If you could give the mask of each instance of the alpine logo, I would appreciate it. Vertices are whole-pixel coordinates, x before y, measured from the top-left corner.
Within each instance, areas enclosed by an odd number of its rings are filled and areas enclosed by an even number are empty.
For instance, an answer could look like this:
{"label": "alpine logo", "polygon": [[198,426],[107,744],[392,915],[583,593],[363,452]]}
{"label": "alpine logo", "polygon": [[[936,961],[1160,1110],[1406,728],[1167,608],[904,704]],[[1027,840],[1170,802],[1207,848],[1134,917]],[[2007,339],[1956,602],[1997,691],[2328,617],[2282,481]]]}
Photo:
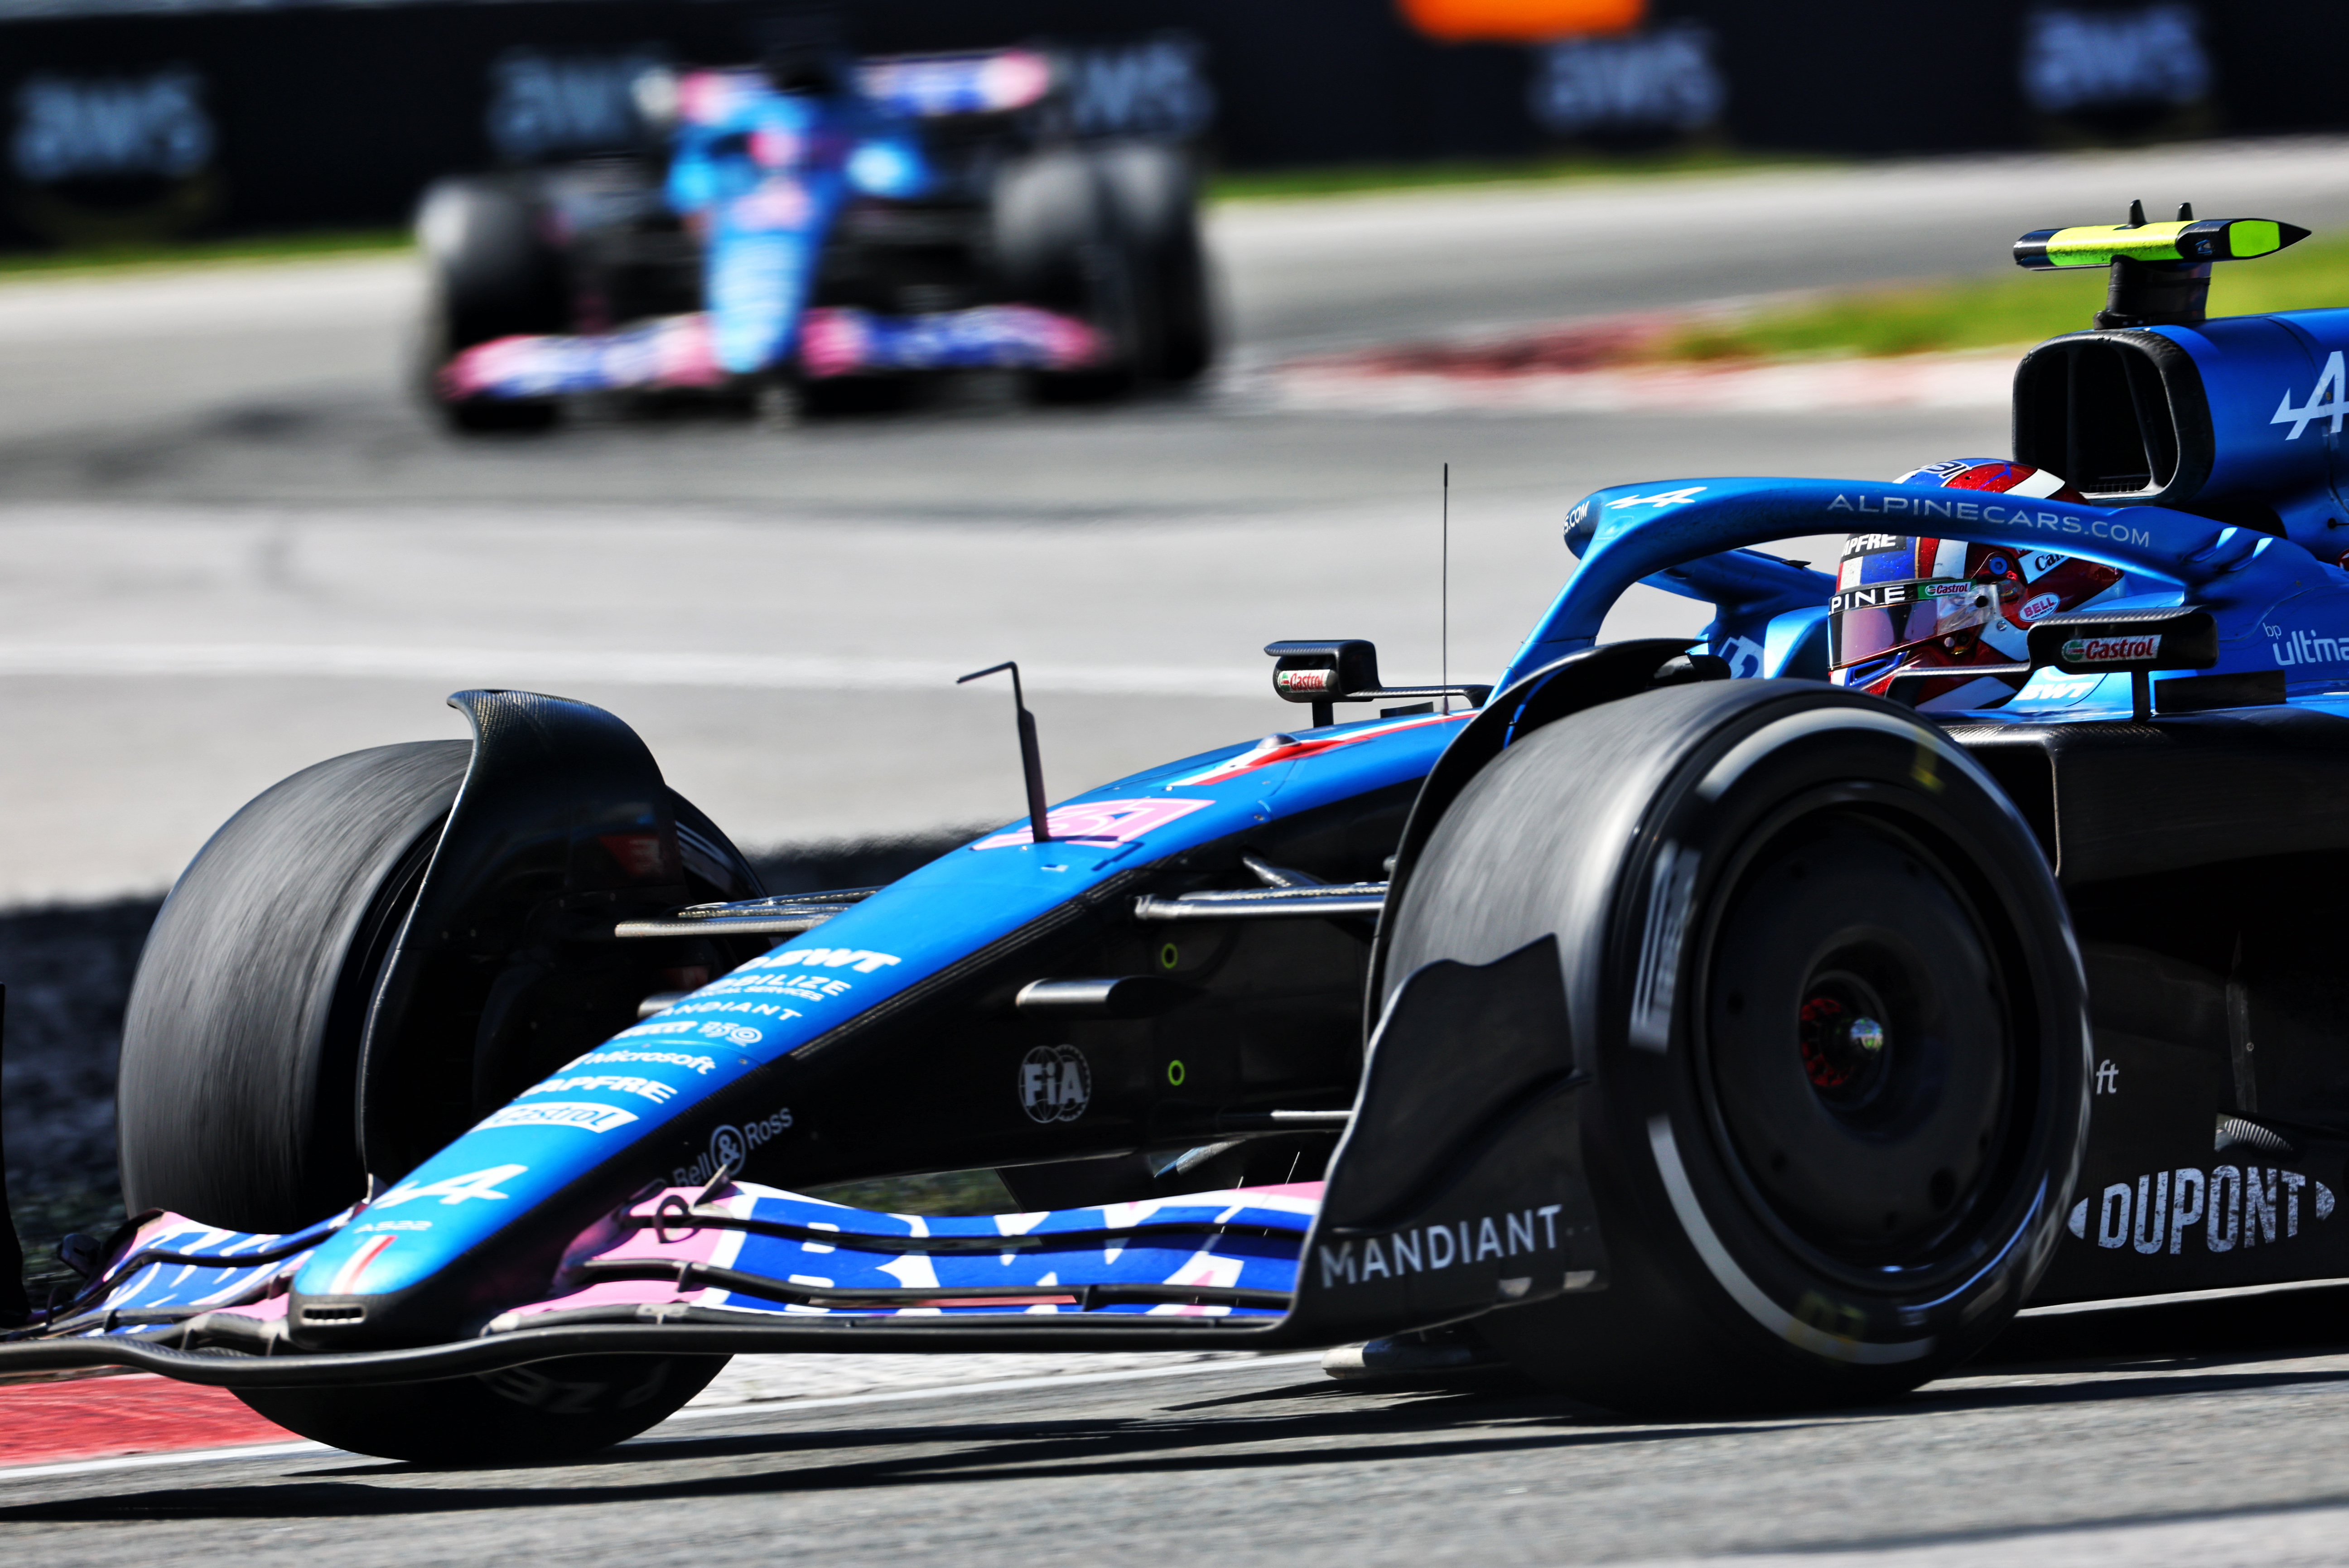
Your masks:
{"label": "alpine logo", "polygon": [[1969,596],[1975,586],[1965,579],[1913,579],[1862,585],[1844,589],[1830,596],[1830,612],[1838,615],[1863,608],[1895,607],[1915,603]]}
{"label": "alpine logo", "polygon": [[1619,510],[1637,506],[1647,506],[1660,509],[1668,506],[1691,504],[1697,495],[1710,487],[1703,485],[1694,485],[1649,495],[1631,495],[1605,503],[1609,510]]}
{"label": "alpine logo", "polygon": [[2349,414],[2349,373],[2345,373],[2344,353],[2336,350],[2330,355],[2320,377],[2306,403],[2296,409],[2292,406],[2291,389],[2287,386],[2271,424],[2292,424],[2285,440],[2298,440],[2313,421],[2330,418],[2330,434],[2342,434],[2344,416]]}
{"label": "alpine logo", "polygon": [[2158,633],[2135,636],[2086,637],[2069,639],[2062,646],[2062,657],[2067,664],[2118,663],[2155,659],[2158,655],[2163,639]]}
{"label": "alpine logo", "polygon": [[370,1210],[388,1209],[417,1199],[434,1198],[445,1206],[456,1205],[471,1199],[504,1200],[511,1195],[498,1189],[499,1185],[528,1171],[528,1166],[510,1163],[421,1184],[403,1182],[382,1194],[367,1206]]}

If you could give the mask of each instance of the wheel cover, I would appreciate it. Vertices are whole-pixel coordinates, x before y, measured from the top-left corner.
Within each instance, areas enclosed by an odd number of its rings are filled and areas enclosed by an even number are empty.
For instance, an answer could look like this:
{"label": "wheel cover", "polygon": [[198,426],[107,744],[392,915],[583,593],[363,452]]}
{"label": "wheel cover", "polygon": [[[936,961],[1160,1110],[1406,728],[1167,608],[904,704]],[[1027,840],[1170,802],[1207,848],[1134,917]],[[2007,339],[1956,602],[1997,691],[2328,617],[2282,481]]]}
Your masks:
{"label": "wheel cover", "polygon": [[1968,1220],[1999,1195],[2001,1165],[2027,1113],[2017,1044],[2029,1033],[2014,1015],[2014,987],[1963,883],[1918,826],[1856,805],[1815,803],[1781,814],[1742,865],[1706,954],[1703,1085],[1724,1158],[1751,1203],[1782,1236],[1831,1272],[1881,1283],[1957,1262],[1980,1241]]}

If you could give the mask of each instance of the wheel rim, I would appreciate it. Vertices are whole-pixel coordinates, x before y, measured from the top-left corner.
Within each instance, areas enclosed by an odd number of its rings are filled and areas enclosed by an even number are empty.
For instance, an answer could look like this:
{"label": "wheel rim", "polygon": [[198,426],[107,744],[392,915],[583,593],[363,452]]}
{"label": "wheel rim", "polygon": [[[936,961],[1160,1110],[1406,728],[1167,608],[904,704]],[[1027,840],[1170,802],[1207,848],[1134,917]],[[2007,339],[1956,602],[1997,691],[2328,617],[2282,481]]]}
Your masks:
{"label": "wheel rim", "polygon": [[2023,1113],[2013,988],[1966,885],[1920,825],[1847,803],[1816,802],[1779,814],[1733,874],[1706,953],[1702,1080],[1721,1148],[1748,1199],[1777,1233],[1828,1272],[1878,1285],[1930,1275],[1979,1252],[1979,1211],[1997,1206],[2001,1172]]}

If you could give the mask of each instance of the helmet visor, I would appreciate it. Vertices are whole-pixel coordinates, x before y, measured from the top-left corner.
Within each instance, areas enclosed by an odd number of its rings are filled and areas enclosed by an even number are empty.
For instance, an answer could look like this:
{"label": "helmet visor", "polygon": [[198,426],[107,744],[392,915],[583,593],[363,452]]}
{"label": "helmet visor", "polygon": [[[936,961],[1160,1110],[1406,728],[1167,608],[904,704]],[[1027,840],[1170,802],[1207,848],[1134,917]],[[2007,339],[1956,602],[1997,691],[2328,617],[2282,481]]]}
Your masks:
{"label": "helmet visor", "polygon": [[1860,585],[1837,591],[1830,602],[1831,663],[1839,669],[1939,639],[1975,631],[1992,618],[2003,585],[1957,578],[1919,578]]}

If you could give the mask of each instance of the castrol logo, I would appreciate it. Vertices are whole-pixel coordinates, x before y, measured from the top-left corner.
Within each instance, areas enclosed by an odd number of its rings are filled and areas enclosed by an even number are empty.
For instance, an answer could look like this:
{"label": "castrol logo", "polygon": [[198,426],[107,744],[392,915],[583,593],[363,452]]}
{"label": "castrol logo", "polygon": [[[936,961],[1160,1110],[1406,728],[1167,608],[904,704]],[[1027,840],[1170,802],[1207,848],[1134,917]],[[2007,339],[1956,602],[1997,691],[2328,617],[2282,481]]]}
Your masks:
{"label": "castrol logo", "polygon": [[1278,671],[1276,677],[1277,689],[1285,693],[1319,694],[1335,691],[1335,671],[1328,669],[1316,670],[1293,670]]}
{"label": "castrol logo", "polygon": [[2137,636],[2089,637],[2067,639],[2062,649],[2064,661],[2073,664],[2118,663],[2150,659],[2158,656],[2161,643],[2159,633]]}

